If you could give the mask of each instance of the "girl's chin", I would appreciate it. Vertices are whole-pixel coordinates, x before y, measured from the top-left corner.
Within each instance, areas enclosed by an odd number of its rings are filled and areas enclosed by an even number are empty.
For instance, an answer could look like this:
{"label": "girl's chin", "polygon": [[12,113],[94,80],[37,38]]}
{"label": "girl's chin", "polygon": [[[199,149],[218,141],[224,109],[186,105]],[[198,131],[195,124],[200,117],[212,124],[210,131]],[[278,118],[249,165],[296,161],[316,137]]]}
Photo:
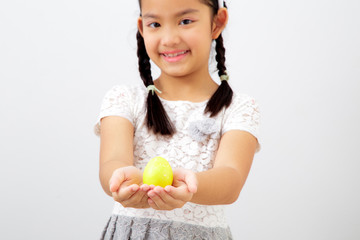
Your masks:
{"label": "girl's chin", "polygon": [[185,65],[180,65],[180,64],[175,66],[171,66],[171,65],[164,63],[166,64],[162,64],[160,67],[158,66],[160,68],[161,72],[167,75],[174,77],[181,77],[189,74],[190,70],[189,67],[184,64]]}

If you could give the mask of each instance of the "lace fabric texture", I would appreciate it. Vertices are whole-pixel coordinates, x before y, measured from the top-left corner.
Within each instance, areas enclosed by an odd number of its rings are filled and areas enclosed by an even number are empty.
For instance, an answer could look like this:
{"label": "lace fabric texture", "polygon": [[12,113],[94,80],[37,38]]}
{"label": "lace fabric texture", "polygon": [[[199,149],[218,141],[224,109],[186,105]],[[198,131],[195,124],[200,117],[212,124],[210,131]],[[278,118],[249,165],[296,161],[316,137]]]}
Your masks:
{"label": "lace fabric texture", "polygon": [[151,240],[167,240],[171,239],[176,240],[227,240],[233,239],[229,228],[221,228],[217,227],[213,228],[199,226],[173,221],[156,220],[148,218],[119,217],[118,215],[112,215],[109,220],[107,225],[105,228],[101,238],[103,240],[126,240],[130,239],[135,240],[140,240],[144,239]]}
{"label": "lace fabric texture", "polygon": [[[216,154],[221,136],[226,132],[232,130],[242,130],[250,133],[257,138],[260,118],[257,102],[252,98],[246,95],[239,95],[235,94],[231,105],[216,116],[211,118],[204,111],[207,102],[171,101],[161,100],[168,115],[178,131],[171,137],[155,135],[147,129],[145,120],[146,114],[145,104],[147,93],[146,88],[142,86],[115,86],[105,95],[98,120],[95,126],[95,133],[99,135],[101,128],[100,119],[107,116],[119,116],[128,119],[134,127],[134,165],[143,170],[150,159],[156,156],[161,156],[168,160],[172,168],[185,168],[196,172],[205,171],[213,167]],[[143,209],[123,208],[120,203],[115,203],[113,214],[131,217],[141,217],[173,221],[210,227],[218,227],[227,228],[226,219],[224,215],[223,206],[208,206],[189,203],[185,204],[183,208],[170,211],[157,211],[153,209]]]}

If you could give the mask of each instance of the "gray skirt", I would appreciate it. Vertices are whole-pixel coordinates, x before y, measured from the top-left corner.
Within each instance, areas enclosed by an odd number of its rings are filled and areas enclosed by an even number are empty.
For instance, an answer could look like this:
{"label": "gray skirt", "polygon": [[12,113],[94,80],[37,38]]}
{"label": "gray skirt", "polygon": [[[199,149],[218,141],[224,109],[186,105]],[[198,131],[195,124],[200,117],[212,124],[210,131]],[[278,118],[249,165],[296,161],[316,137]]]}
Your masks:
{"label": "gray skirt", "polygon": [[213,227],[207,227],[179,222],[146,218],[131,217],[116,215],[112,215],[109,220],[102,234],[101,240],[145,240],[167,240],[171,239],[176,240],[228,240],[233,239],[229,228]]}

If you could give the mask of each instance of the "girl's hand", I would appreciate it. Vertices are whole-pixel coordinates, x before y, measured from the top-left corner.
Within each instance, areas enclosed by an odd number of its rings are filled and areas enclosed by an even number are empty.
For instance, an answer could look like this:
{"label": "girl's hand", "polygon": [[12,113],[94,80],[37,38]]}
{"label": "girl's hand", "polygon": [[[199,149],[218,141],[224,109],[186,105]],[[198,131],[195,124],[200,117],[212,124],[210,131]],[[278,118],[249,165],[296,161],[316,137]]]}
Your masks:
{"label": "girl's hand", "polygon": [[191,200],[194,193],[196,193],[198,184],[197,178],[194,172],[184,169],[176,169],[173,173],[174,178],[172,186],[167,186],[164,188],[157,186],[150,186],[151,190],[147,192],[149,206],[157,210],[172,210],[176,208],[180,208],[187,202]]}
{"label": "girl's hand", "polygon": [[146,208],[150,207],[148,203],[148,198],[147,194],[148,190],[150,190],[149,186],[143,185],[145,186],[139,187],[142,182],[142,172],[138,169],[133,166],[126,167],[120,168],[114,171],[111,178],[109,182],[110,187],[110,191],[112,192],[113,199],[121,204],[125,207],[140,208]]}

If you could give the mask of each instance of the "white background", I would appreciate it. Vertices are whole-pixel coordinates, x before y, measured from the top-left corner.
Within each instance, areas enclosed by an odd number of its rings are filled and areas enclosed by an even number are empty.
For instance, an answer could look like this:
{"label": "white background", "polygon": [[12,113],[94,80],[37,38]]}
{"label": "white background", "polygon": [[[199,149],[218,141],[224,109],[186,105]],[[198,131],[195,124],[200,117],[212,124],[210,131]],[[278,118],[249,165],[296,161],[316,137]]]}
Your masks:
{"label": "white background", "polygon": [[[261,138],[262,150],[257,154],[247,182],[237,202],[228,207],[228,216],[235,239],[257,240],[316,239],[360,239],[360,176],[359,136],[360,132],[360,4],[359,0],[247,1],[229,0],[230,21],[225,33],[228,68],[234,90],[249,94],[259,101],[262,114]],[[112,200],[102,191],[98,179],[98,157],[99,139],[92,133],[103,96],[113,85],[124,83],[142,83],[138,77],[135,34],[138,11],[137,1],[113,1],[75,0],[51,1],[41,0],[27,1],[0,1],[0,157],[1,161],[0,174],[0,239],[98,239],[112,209]]]}

